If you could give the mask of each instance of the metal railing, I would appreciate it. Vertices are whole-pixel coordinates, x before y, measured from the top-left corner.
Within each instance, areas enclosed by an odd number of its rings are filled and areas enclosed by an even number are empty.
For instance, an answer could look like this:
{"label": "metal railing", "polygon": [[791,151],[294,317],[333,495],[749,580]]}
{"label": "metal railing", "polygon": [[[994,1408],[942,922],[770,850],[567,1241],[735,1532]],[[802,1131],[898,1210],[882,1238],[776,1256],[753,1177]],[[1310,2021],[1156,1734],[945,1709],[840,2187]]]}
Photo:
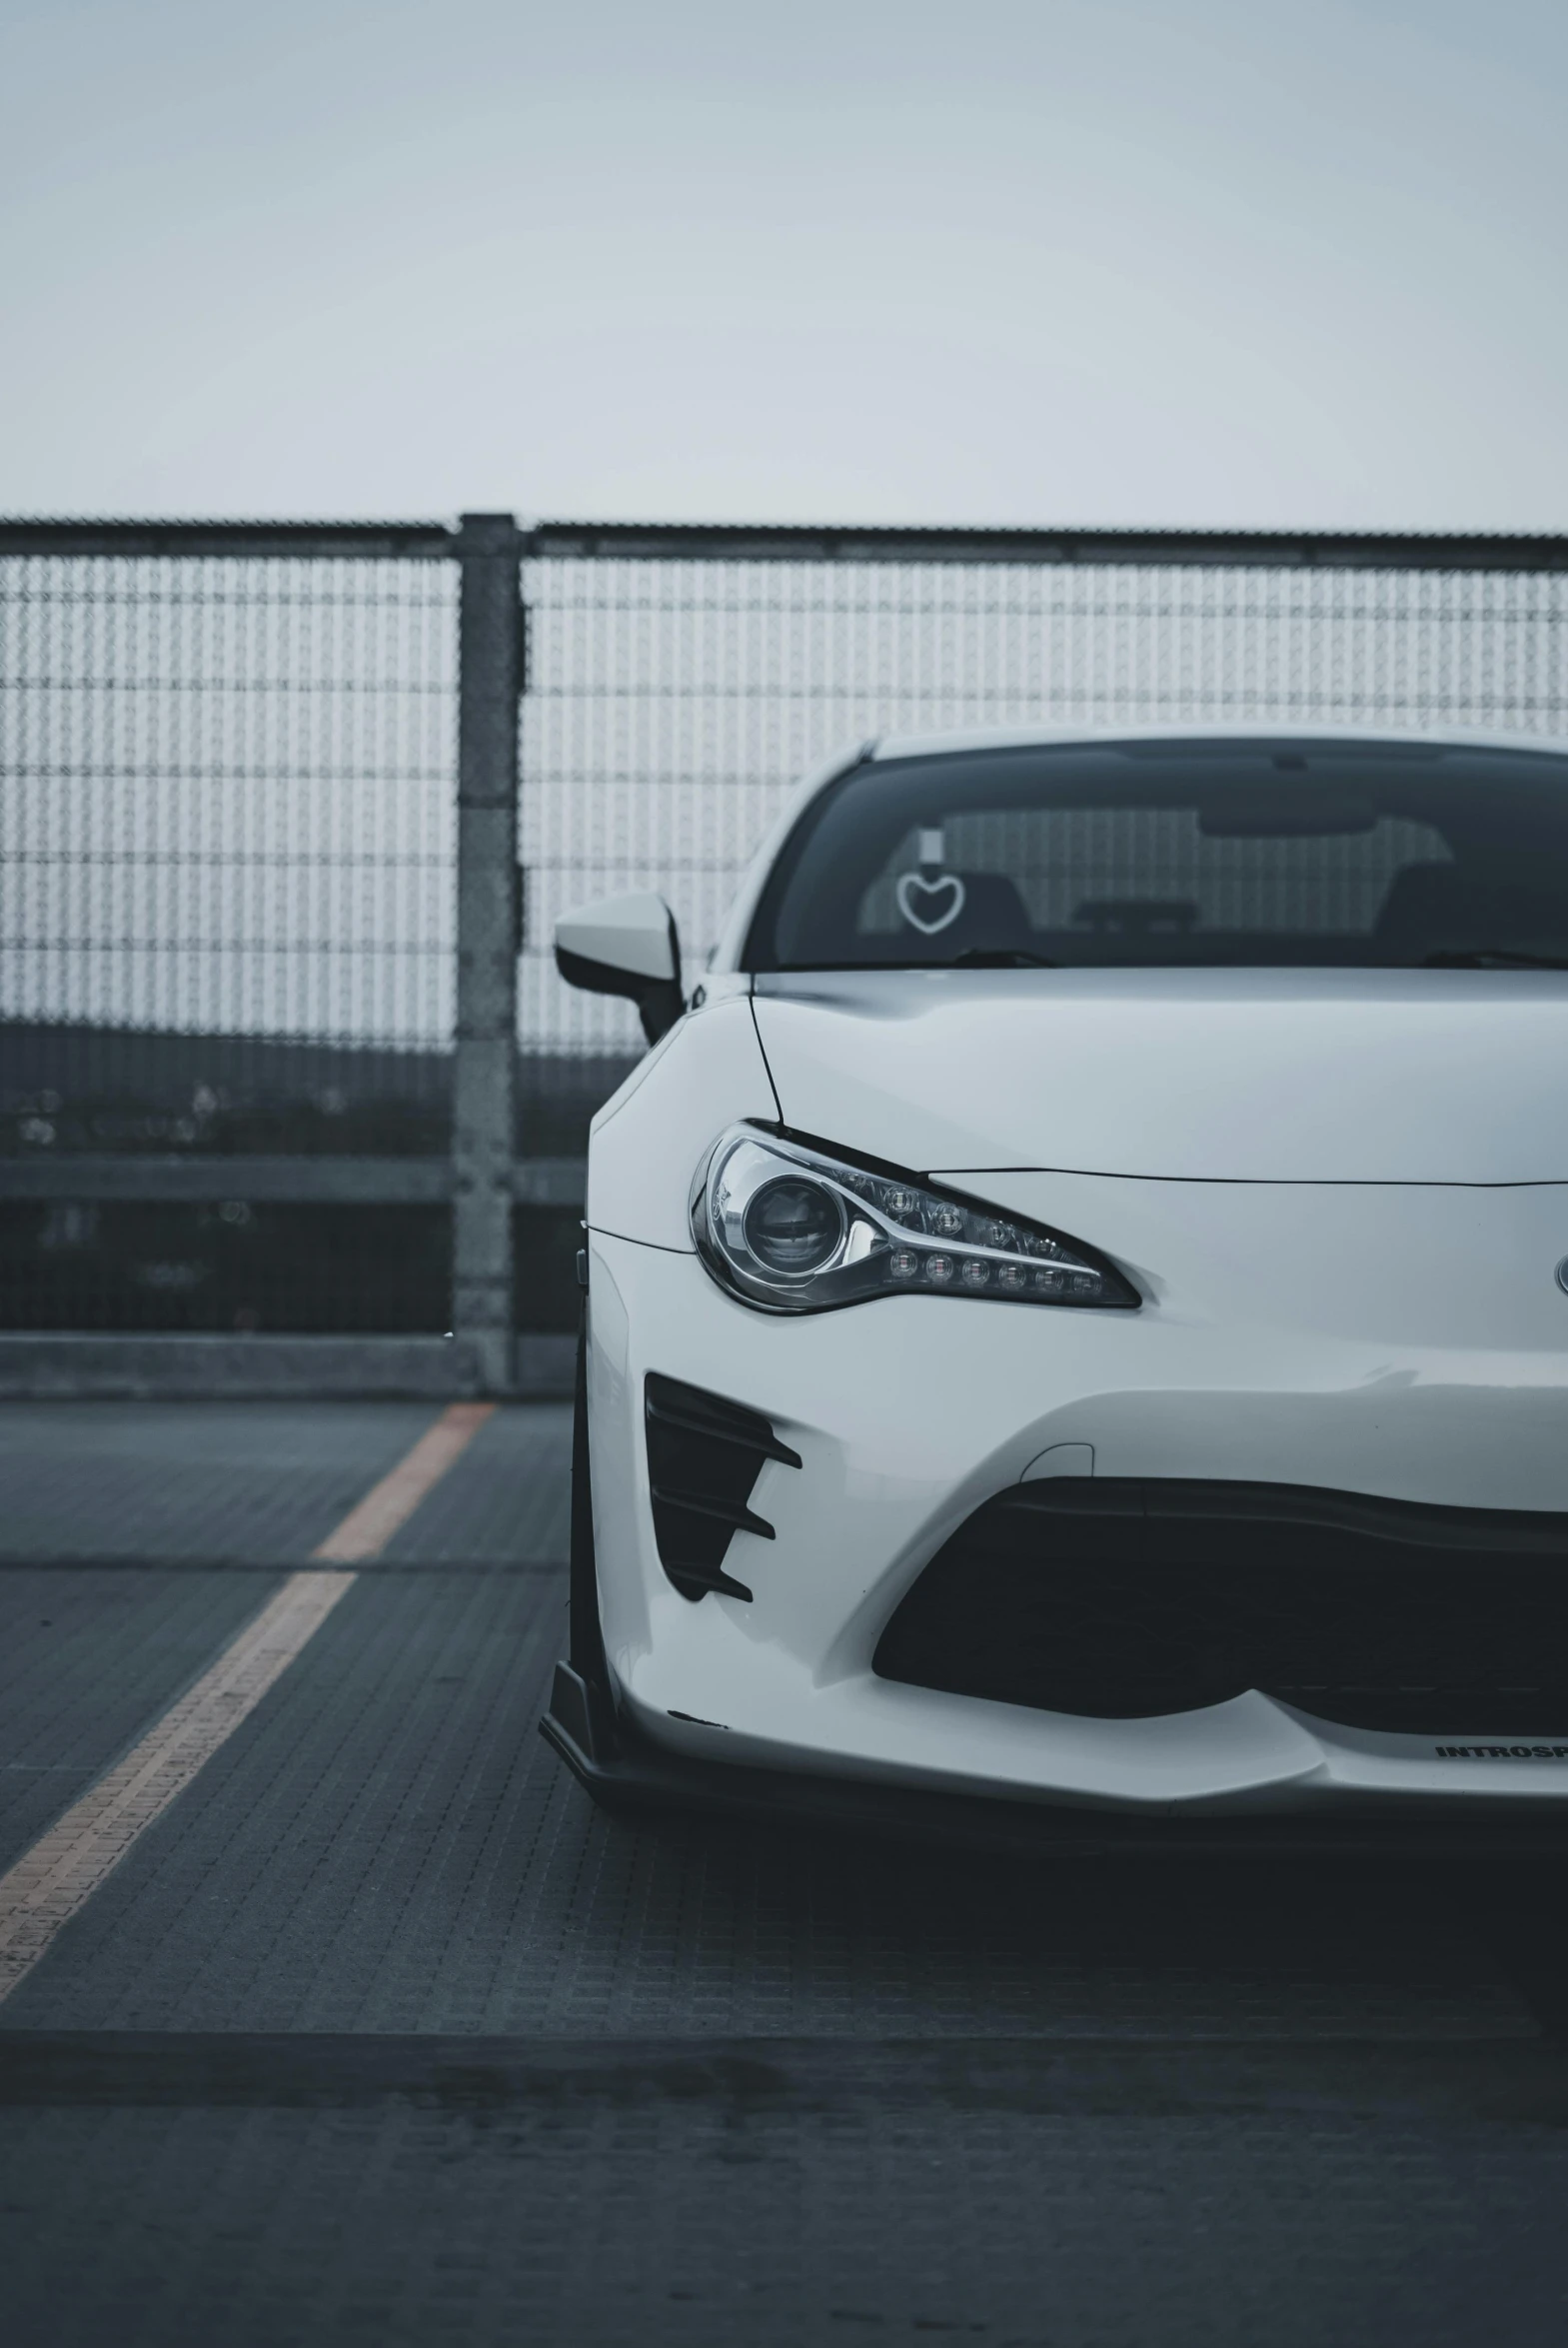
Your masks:
{"label": "metal railing", "polygon": [[963,725],[1233,719],[1401,724],[1568,733],[1568,539],[1232,533],[818,530],[541,523],[478,514],[441,526],[0,523],[0,1328],[32,1332],[21,1381],[76,1374],[93,1331],[95,1374],[140,1331],[137,1377],[258,1374],[271,1342],[294,1376],[322,1375],[329,1337],[377,1341],[339,1350],[343,1378],[501,1389],[562,1375],[587,1116],[640,1049],[627,1008],[563,990],[549,953],[553,919],[566,904],[627,886],[663,888],[695,966],[711,943],[740,871],[796,775],[842,743]]}

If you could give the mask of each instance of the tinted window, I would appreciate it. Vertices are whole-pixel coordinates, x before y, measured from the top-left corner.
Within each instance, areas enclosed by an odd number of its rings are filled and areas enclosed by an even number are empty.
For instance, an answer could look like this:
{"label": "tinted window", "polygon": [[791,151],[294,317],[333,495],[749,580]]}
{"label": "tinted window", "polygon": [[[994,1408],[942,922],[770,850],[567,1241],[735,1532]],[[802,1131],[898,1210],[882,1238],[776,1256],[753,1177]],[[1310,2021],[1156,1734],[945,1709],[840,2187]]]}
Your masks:
{"label": "tinted window", "polygon": [[751,969],[889,967],[994,960],[1072,965],[1407,965],[1469,957],[1568,960],[1568,759],[1548,753],[1361,747],[1298,741],[1184,743],[971,752],[859,766],[809,808],[773,874],[751,933]]}

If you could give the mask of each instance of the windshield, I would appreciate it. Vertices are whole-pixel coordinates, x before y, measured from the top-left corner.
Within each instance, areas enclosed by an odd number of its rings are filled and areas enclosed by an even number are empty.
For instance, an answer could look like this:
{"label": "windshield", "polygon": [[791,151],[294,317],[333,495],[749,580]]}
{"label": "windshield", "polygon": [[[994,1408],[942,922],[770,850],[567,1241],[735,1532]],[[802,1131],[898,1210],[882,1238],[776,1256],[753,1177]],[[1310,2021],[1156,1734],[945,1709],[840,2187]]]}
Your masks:
{"label": "windshield", "polygon": [[920,967],[1372,966],[1568,964],[1568,759],[1555,753],[1274,739],[1243,742],[1178,741],[992,749],[859,764],[810,804],[772,873],[753,925],[746,962],[753,971]]}

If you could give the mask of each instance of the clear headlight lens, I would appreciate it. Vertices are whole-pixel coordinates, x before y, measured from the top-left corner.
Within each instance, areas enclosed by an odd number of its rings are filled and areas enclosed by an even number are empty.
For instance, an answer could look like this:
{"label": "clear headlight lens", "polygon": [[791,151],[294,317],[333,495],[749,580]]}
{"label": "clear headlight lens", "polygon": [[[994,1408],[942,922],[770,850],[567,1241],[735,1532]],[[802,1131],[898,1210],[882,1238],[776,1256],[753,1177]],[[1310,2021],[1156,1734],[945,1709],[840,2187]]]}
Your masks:
{"label": "clear headlight lens", "polygon": [[820,1270],[832,1259],[844,1235],[845,1221],[842,1205],[832,1193],[810,1182],[785,1175],[767,1181],[755,1192],[744,1212],[742,1224],[744,1242],[753,1257],[769,1271],[795,1277]]}
{"label": "clear headlight lens", "polygon": [[865,1168],[740,1125],[720,1136],[693,1183],[692,1220],[697,1246],[712,1274],[732,1293],[763,1307],[786,1311],[818,1310],[890,1293],[922,1293],[1074,1307],[1136,1308],[1141,1299],[1122,1275],[1081,1243],[1017,1216],[1003,1216],[898,1174]]}

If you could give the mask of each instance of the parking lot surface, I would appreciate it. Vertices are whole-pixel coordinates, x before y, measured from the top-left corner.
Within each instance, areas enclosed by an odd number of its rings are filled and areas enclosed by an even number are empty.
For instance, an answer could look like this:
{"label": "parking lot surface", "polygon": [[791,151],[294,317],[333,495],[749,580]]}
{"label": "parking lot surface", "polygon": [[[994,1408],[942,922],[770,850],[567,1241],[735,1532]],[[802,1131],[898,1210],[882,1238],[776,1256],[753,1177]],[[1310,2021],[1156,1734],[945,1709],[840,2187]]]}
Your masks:
{"label": "parking lot surface", "polygon": [[[1568,2056],[1561,1900],[1552,1868],[1330,1863],[1021,1862],[762,1826],[615,1822],[594,1810],[535,1732],[565,1628],[569,1410],[536,1404],[495,1410],[252,1705],[64,1919],[0,2006],[0,2254],[9,2348],[58,2343],[975,2341],[1056,2348],[1163,2343],[1561,2343],[1568,2318]],[[167,1718],[293,1576],[338,1569],[313,1554],[432,1426],[422,1404],[13,1405],[0,1419],[0,1869],[14,1869]]]}

